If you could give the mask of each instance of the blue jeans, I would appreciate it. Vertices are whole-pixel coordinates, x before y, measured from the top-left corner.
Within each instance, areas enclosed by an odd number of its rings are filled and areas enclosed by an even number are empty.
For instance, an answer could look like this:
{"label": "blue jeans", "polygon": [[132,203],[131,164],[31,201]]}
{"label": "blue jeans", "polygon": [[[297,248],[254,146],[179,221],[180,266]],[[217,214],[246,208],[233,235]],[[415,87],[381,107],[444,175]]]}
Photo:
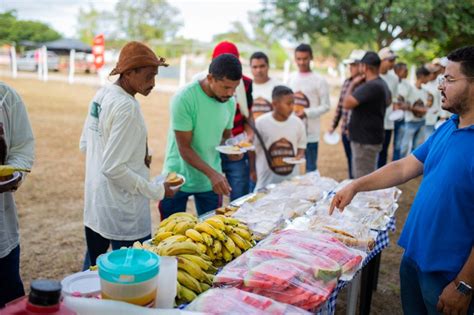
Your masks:
{"label": "blue jeans", "polygon": [[243,196],[249,193],[249,181],[250,175],[248,158],[248,154],[245,154],[241,160],[237,161],[233,161],[229,159],[227,155],[221,154],[222,165],[222,169],[226,176],[228,182],[232,189],[230,196],[231,201]]}
{"label": "blue jeans", "polygon": [[350,141],[347,135],[346,134],[342,134],[342,141],[348,164],[348,173],[349,179],[353,179],[352,170],[352,153],[350,145]]}
{"label": "blue jeans", "polygon": [[185,212],[187,204],[188,198],[193,195],[194,197],[196,208],[198,215],[201,215],[209,211],[216,209],[222,205],[222,200],[221,196],[211,191],[199,193],[191,193],[180,191],[178,191],[173,198],[165,198],[159,202],[158,208],[159,209],[162,221],[171,215],[178,212]]}
{"label": "blue jeans", "polygon": [[399,160],[401,157],[401,149],[403,134],[404,128],[404,124],[405,124],[404,120],[399,120],[401,121],[395,121],[394,134],[393,156],[393,161]]}
{"label": "blue jeans", "polygon": [[415,150],[420,143],[422,139],[425,122],[424,120],[420,121],[405,122],[401,147],[401,158],[405,157],[410,154],[414,150]]}
{"label": "blue jeans", "polygon": [[392,130],[385,130],[383,146],[382,145],[382,149],[380,152],[378,156],[377,164],[377,168],[380,168],[386,165],[387,162],[388,148],[390,144],[392,134]]}
{"label": "blue jeans", "polygon": [[6,257],[0,258],[0,308],[4,307],[6,303],[10,302],[21,296],[25,295],[23,284],[20,275],[19,271],[20,265],[20,246],[16,246]]}
{"label": "blue jeans", "polygon": [[[452,280],[447,278],[445,274],[440,272],[422,272],[414,261],[408,257],[403,256],[400,267],[401,298],[403,311],[405,315],[439,314],[436,309],[439,297],[443,290]],[[469,308],[468,314],[473,314],[474,310],[474,300],[471,300]]]}
{"label": "blue jeans", "polygon": [[112,246],[112,250],[116,250],[122,247],[131,247],[135,241],[143,242],[150,239],[152,235],[149,235],[141,239],[133,240],[130,241],[126,240],[113,240],[107,239],[103,237],[98,233],[87,227],[85,227],[85,236],[86,240],[87,248],[83,265],[83,270],[87,270],[91,266],[96,265],[96,261],[98,257],[102,254],[106,253],[110,245]]}
{"label": "blue jeans", "polygon": [[315,142],[311,143],[307,143],[307,146],[305,151],[306,167],[306,172],[310,172],[315,171],[317,170],[317,166],[318,148],[318,142]]}

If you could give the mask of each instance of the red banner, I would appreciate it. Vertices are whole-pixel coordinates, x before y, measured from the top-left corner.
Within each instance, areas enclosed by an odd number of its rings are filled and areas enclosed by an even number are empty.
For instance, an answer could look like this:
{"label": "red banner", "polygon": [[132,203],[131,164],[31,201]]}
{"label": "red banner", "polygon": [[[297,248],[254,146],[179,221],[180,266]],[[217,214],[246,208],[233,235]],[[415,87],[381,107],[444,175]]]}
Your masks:
{"label": "red banner", "polygon": [[100,69],[104,64],[105,62],[104,58],[105,48],[105,41],[104,36],[103,34],[99,34],[94,37],[93,42],[92,51],[94,58],[94,64],[96,69]]}

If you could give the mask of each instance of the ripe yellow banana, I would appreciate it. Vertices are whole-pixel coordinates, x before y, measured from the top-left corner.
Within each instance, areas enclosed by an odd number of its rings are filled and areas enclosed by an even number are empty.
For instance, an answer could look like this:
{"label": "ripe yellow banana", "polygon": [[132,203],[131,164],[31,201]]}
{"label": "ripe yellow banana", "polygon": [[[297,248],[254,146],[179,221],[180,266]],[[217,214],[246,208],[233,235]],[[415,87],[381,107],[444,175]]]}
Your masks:
{"label": "ripe yellow banana", "polygon": [[182,285],[180,286],[180,290],[178,294],[179,298],[185,300],[183,301],[189,302],[193,301],[197,296],[193,291],[189,289]]}
{"label": "ripe yellow banana", "polygon": [[172,232],[174,228],[177,224],[178,222],[175,220],[169,220],[165,226],[164,227],[164,231],[167,232]]}
{"label": "ripe yellow banana", "polygon": [[185,271],[181,270],[178,270],[177,277],[177,279],[180,284],[180,285],[184,286],[193,291],[197,293],[201,293],[201,287],[199,282]]}
{"label": "ripe yellow banana", "polygon": [[190,238],[197,242],[204,243],[205,243],[205,241],[200,233],[194,229],[193,230],[192,228],[185,231],[185,235]]}
{"label": "ripe yellow banana", "polygon": [[241,223],[240,223],[236,226],[239,228],[246,229],[244,230],[250,231],[249,227],[245,224]]}
{"label": "ripe yellow banana", "polygon": [[189,273],[192,277],[201,281],[206,281],[207,277],[206,273],[195,263],[191,261],[180,256],[177,256],[178,265],[178,269],[181,269]]}
{"label": "ripe yellow banana", "polygon": [[196,243],[197,246],[202,253],[206,253],[207,249],[207,246],[205,244],[201,243]]}
{"label": "ripe yellow banana", "polygon": [[238,226],[237,225],[241,222],[237,219],[229,217],[225,217],[225,223],[228,225]]}
{"label": "ripe yellow banana", "polygon": [[193,228],[195,224],[194,222],[186,221],[182,221],[178,223],[177,223],[173,230],[173,233],[176,234],[180,234],[184,235],[186,231],[187,230]]}
{"label": "ripe yellow banana", "polygon": [[245,251],[249,249],[251,247],[250,243],[248,243],[239,235],[235,233],[229,233],[228,235],[237,246],[241,249]]}
{"label": "ripe yellow banana", "polygon": [[212,264],[210,261],[207,261],[201,257],[196,255],[195,255],[184,254],[179,256],[182,257],[191,261],[198,265],[201,269],[207,271]]}
{"label": "ripe yellow banana", "polygon": [[10,176],[14,174],[14,172],[26,172],[28,173],[32,171],[29,169],[20,168],[9,165],[0,165],[0,176]]}
{"label": "ripe yellow banana", "polygon": [[232,259],[233,258],[231,253],[225,248],[223,248],[222,251],[223,259],[227,262],[231,261]]}
{"label": "ripe yellow banana", "polygon": [[216,258],[212,251],[212,249],[208,247],[206,253],[207,256],[210,257],[211,261],[214,261]]}
{"label": "ripe yellow banana", "polygon": [[237,246],[235,248],[234,254],[233,252],[234,257],[237,257],[241,255],[242,253],[241,249]]}
{"label": "ripe yellow banana", "polygon": [[204,232],[208,234],[214,238],[217,238],[216,229],[212,226],[209,224],[205,222],[202,222],[195,225],[194,229],[198,231],[199,232]]}
{"label": "ripe yellow banana", "polygon": [[217,237],[217,239],[221,241],[224,241],[226,237],[226,234],[222,231],[217,229],[215,230]]}
{"label": "ripe yellow banana", "polygon": [[201,253],[199,249],[195,243],[188,242],[182,241],[184,242],[177,242],[160,248],[159,252],[161,256],[174,256],[184,254],[199,254]]}
{"label": "ripe yellow banana", "polygon": [[251,240],[252,238],[252,236],[250,232],[244,229],[238,227],[234,227],[232,231],[236,233],[244,239],[247,240]]}
{"label": "ripe yellow banana", "polygon": [[211,288],[210,285],[206,284],[208,283],[201,282],[199,283],[201,287],[201,291],[204,292],[210,289]]}
{"label": "ripe yellow banana", "polygon": [[208,234],[206,232],[202,232],[200,233],[203,238],[205,243],[206,243],[207,246],[212,246],[213,242],[213,238]]}
{"label": "ripe yellow banana", "polygon": [[217,256],[222,250],[222,244],[219,240],[215,240],[213,245],[212,252]]}
{"label": "ripe yellow banana", "polygon": [[187,219],[191,220],[195,222],[197,222],[197,217],[192,214],[185,212],[178,212],[173,214],[168,217],[169,219],[185,217]]}
{"label": "ripe yellow banana", "polygon": [[222,221],[217,218],[213,217],[211,217],[205,220],[205,222],[209,224],[215,228],[222,231],[225,231],[225,225]]}
{"label": "ripe yellow banana", "polygon": [[232,254],[235,252],[236,248],[236,246],[232,239],[230,237],[226,236],[224,241],[223,242],[224,247]]}
{"label": "ripe yellow banana", "polygon": [[161,232],[157,234],[154,235],[152,242],[153,244],[157,244],[166,239],[174,235],[172,232]]}
{"label": "ripe yellow banana", "polygon": [[187,237],[183,235],[174,235],[165,239],[158,244],[156,245],[159,247],[161,247],[169,245],[175,243],[183,242],[186,241]]}

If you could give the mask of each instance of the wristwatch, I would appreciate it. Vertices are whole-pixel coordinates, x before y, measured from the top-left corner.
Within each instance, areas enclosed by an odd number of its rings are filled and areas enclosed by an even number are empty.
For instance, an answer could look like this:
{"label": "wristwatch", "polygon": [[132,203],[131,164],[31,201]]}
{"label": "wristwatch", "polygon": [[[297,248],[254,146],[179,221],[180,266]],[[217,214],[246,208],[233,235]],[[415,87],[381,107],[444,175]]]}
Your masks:
{"label": "wristwatch", "polygon": [[459,281],[456,287],[456,290],[462,294],[465,295],[469,295],[473,293],[473,288],[469,285],[463,281]]}

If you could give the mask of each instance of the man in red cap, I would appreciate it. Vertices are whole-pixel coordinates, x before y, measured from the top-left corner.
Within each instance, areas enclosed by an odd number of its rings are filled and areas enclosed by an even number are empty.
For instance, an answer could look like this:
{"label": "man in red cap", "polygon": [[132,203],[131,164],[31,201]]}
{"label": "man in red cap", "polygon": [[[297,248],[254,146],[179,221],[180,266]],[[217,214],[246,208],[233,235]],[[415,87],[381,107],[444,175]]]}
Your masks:
{"label": "man in red cap", "polygon": [[149,205],[149,199],[157,200],[173,196],[175,192],[167,184],[149,180],[149,161],[147,143],[147,130],[140,105],[134,96],[138,93],[147,97],[154,87],[159,66],[167,66],[164,58],[158,58],[150,48],[139,42],[130,42],[122,48],[117,65],[110,74],[120,76],[114,84],[101,88],[94,97],[91,103],[80,141],[80,148],[86,155],[85,193],[84,198],[84,217],[85,233],[88,253],[84,263],[84,269],[96,264],[97,257],[107,251],[110,245],[115,249],[131,245],[136,241],[142,241],[151,238],[151,217]]}
{"label": "man in red cap", "polygon": [[[249,163],[249,157],[247,153],[242,160],[231,160],[226,154],[221,154],[222,164],[222,168],[232,189],[230,196],[230,200],[234,200],[249,193],[250,174]],[[250,114],[253,102],[252,91],[252,80],[248,77],[242,74],[242,80],[245,91],[245,99],[243,99],[237,94],[237,103],[236,110],[232,132],[232,136],[240,140],[247,140],[253,133],[248,123],[250,119],[252,123],[252,118]],[[223,41],[215,46],[212,56],[213,59],[222,54],[227,53],[239,58],[240,56],[237,46],[231,42],[227,41]]]}

